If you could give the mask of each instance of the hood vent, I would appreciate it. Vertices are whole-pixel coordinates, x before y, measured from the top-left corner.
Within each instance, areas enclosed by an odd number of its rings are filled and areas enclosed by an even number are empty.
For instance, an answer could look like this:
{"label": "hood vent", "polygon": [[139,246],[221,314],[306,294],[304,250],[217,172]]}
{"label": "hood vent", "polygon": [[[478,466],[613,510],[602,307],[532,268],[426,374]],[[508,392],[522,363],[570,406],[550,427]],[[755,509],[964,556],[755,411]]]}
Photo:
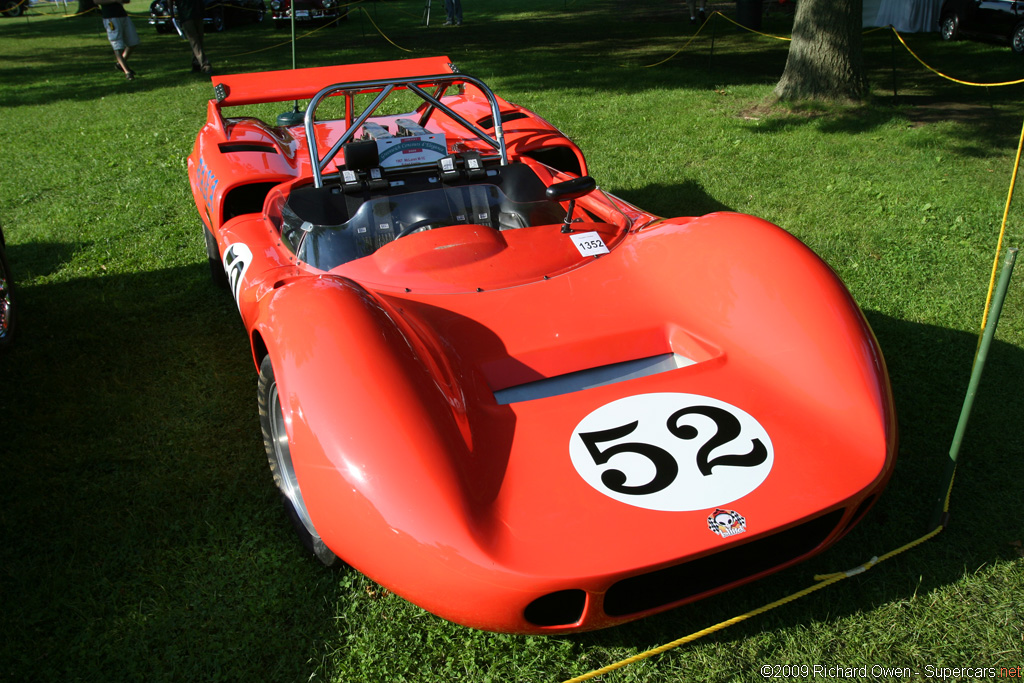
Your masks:
{"label": "hood vent", "polygon": [[606,365],[539,380],[495,391],[494,395],[498,404],[504,405],[567,394],[587,389],[639,378],[673,370],[692,365],[697,362],[676,353],[668,353],[645,358]]}

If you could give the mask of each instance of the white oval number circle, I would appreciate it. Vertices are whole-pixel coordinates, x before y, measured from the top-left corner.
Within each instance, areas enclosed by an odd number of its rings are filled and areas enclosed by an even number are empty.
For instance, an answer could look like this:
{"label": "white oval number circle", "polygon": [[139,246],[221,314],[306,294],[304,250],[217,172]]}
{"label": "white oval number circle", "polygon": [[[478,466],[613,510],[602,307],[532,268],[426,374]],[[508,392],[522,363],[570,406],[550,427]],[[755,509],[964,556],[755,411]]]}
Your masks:
{"label": "white oval number circle", "polygon": [[679,393],[653,393],[622,398],[600,407],[589,414],[573,430],[569,450],[573,465],[582,478],[596,490],[618,501],[643,508],[665,511],[692,511],[719,507],[747,495],[763,483],[772,468],[773,448],[767,432],[754,418],[739,408],[710,397]]}

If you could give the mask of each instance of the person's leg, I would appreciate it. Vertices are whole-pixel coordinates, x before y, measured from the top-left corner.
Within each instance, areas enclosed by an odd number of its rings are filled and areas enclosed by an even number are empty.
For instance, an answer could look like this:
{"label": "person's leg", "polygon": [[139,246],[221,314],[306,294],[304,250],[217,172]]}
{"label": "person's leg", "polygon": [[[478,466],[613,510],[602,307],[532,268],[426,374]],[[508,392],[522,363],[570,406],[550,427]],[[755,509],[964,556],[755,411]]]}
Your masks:
{"label": "person's leg", "polygon": [[115,48],[114,51],[115,58],[118,65],[125,74],[127,75],[130,70],[124,57],[121,51]]}
{"label": "person's leg", "polygon": [[209,61],[205,54],[203,42],[203,35],[202,20],[188,20],[181,22],[181,29],[189,43],[193,56],[193,66],[194,70],[202,70],[205,74],[211,70]]}
{"label": "person's leg", "polygon": [[134,79],[134,73],[128,66],[123,55],[123,52],[127,46],[124,39],[124,30],[123,23],[117,18],[108,18],[103,20],[107,33],[108,39],[114,52],[116,62],[118,66],[129,80]]}
{"label": "person's leg", "polygon": [[136,47],[140,44],[140,40],[138,36],[137,32],[131,19],[126,17],[123,21],[124,24],[122,34],[124,42],[124,46],[121,52],[121,56],[126,63]]}

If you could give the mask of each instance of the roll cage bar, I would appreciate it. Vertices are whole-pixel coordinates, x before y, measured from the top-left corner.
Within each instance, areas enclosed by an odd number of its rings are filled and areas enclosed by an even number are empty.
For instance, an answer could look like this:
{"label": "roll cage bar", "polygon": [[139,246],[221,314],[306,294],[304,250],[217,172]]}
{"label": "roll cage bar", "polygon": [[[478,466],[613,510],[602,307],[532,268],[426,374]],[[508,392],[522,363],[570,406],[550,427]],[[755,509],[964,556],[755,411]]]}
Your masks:
{"label": "roll cage bar", "polygon": [[[384,100],[396,89],[407,90],[419,96],[427,105],[420,115],[418,125],[425,126],[435,111],[439,110],[491,146],[497,152],[502,166],[509,164],[497,98],[489,88],[479,79],[463,74],[444,74],[411,78],[399,78],[339,83],[322,88],[311,100],[304,113],[304,127],[313,172],[315,188],[323,188],[323,171],[337,155],[344,145],[353,139],[356,131],[369,119]],[[488,101],[494,126],[494,136],[490,135],[445,104],[442,100],[449,87],[466,82],[476,87]],[[323,100],[344,92],[346,130],[321,159],[314,133],[315,111]],[[359,116],[354,118],[354,99],[356,94],[377,92],[377,95]],[[431,87],[435,90],[432,94],[425,89]]]}

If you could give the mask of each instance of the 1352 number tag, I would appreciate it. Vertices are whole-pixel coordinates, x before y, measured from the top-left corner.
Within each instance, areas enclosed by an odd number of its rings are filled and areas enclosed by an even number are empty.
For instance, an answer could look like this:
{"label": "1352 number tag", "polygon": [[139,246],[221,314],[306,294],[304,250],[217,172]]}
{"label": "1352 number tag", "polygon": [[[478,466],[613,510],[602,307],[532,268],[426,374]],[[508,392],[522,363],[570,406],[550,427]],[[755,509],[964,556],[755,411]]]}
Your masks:
{"label": "1352 number tag", "polygon": [[610,253],[600,234],[594,230],[589,232],[572,234],[571,238],[577,248],[582,256],[595,256]]}

